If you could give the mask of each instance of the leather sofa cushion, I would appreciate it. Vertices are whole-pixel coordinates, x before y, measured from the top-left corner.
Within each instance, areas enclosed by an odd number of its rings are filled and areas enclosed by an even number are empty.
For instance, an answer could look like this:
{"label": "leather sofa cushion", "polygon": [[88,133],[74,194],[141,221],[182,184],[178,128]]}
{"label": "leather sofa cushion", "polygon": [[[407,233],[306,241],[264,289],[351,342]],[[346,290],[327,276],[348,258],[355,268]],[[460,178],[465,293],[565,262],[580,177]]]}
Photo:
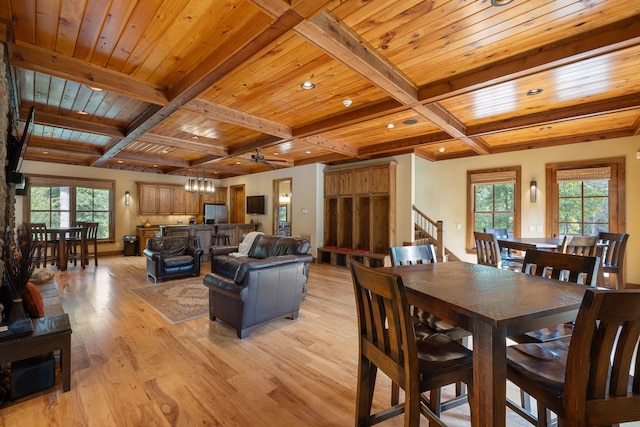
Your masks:
{"label": "leather sofa cushion", "polygon": [[165,256],[165,257],[169,256],[184,255],[185,252],[188,246],[188,237],[166,237],[164,238],[152,238],[148,240],[147,244],[147,248],[153,251],[159,252]]}
{"label": "leather sofa cushion", "polygon": [[194,261],[193,256],[187,255],[178,255],[176,256],[170,256],[164,258],[164,268],[169,269],[193,265]]}
{"label": "leather sofa cushion", "polygon": [[241,263],[246,261],[249,259],[245,257],[238,258],[225,255],[217,255],[212,258],[212,271],[225,277],[233,280]]}
{"label": "leather sofa cushion", "polygon": [[309,253],[310,247],[310,243],[308,240],[295,238],[286,238],[275,236],[265,235],[261,235],[256,237],[248,255],[250,257],[263,259],[272,256],[303,254]]}

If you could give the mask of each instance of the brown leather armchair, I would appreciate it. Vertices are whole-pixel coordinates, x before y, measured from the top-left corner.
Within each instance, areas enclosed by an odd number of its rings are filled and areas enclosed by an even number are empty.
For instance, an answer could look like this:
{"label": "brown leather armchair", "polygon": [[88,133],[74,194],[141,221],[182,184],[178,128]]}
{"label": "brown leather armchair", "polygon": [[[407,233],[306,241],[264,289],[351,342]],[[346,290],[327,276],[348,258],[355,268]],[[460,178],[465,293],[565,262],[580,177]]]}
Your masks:
{"label": "brown leather armchair", "polygon": [[166,279],[180,278],[190,276],[200,276],[200,267],[203,250],[189,245],[189,237],[157,237],[155,238],[149,238],[143,253],[147,260],[147,277],[153,277],[156,283]]}
{"label": "brown leather armchair", "polygon": [[297,318],[301,301],[305,292],[309,266],[312,259],[309,241],[303,239],[262,235],[255,238],[247,256],[235,257],[228,254],[238,250],[238,247],[211,247],[211,273],[205,274],[203,282],[209,289],[209,308],[211,321],[219,319],[234,327],[239,338],[246,338],[249,330],[255,327],[283,317]]}

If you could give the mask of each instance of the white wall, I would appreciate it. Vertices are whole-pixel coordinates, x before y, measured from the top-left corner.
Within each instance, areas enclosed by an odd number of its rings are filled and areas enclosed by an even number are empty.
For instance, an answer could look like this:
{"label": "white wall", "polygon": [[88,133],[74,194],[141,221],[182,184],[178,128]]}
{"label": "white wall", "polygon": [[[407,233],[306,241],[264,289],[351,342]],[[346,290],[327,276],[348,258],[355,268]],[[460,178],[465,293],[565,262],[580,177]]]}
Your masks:
{"label": "white wall", "polygon": [[[416,206],[432,218],[444,220],[444,233],[446,247],[462,260],[474,262],[476,256],[467,254],[465,249],[466,235],[467,190],[466,185],[467,170],[522,165],[522,224],[521,235],[525,237],[546,237],[543,232],[529,231],[529,226],[545,225],[545,167],[546,163],[616,157],[625,156],[626,163],[626,232],[630,234],[626,252],[627,282],[640,284],[640,265],[633,261],[640,259],[640,201],[637,184],[640,180],[640,159],[635,158],[640,146],[640,136],[599,141],[522,151],[439,162],[432,162],[416,157],[415,176],[415,188]],[[537,203],[531,203],[529,196],[529,182],[536,179],[538,187]],[[456,222],[461,224],[460,230],[456,228]]]}

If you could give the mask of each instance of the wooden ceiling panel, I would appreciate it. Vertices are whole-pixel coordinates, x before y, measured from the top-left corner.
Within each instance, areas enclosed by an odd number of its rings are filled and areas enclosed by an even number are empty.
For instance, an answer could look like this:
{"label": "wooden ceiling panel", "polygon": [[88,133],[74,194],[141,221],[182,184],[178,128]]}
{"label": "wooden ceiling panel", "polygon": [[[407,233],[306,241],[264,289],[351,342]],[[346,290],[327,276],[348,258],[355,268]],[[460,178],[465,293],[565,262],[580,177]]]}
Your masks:
{"label": "wooden ceiling panel", "polygon": [[203,140],[218,147],[229,148],[235,148],[265,136],[261,133],[253,130],[211,119],[205,115],[193,113],[184,110],[180,110],[172,115],[152,129],[152,133],[168,137],[185,140],[188,142],[197,142]]}
{"label": "wooden ceiling panel", "polygon": [[[282,159],[278,168],[313,163],[338,164],[411,152],[432,161],[638,134],[640,105],[640,3],[623,0],[566,0],[516,1],[504,7],[492,7],[489,1],[417,0],[336,1],[172,0],[127,1],[10,0],[0,3],[0,38],[6,42],[12,97],[12,113],[19,130],[32,104],[36,109],[36,131],[25,157],[71,164],[171,174],[187,174],[198,168],[221,177],[268,171],[268,166],[250,160],[257,147],[265,157]],[[302,81],[313,81],[314,90],[302,90]],[[538,96],[525,96],[526,90],[543,88]]]}
{"label": "wooden ceiling panel", "polygon": [[[634,73],[629,69],[640,61],[640,46],[609,54],[587,59],[554,69],[500,84],[446,100],[441,103],[448,111],[470,126],[489,121],[500,121],[521,113],[529,115],[552,110],[558,110],[589,102],[593,103],[640,92],[640,79],[628,77]],[[541,93],[534,95],[528,95],[529,90],[542,89]]]}
{"label": "wooden ceiling panel", "polygon": [[[343,64],[338,62],[307,42],[290,32],[246,63],[223,78],[202,95],[203,99],[293,127],[301,126],[344,111],[343,99],[351,99],[354,107],[378,102],[388,97],[384,92],[376,87]],[[300,85],[307,80],[315,84],[313,90],[303,90]]]}
{"label": "wooden ceiling panel", "polygon": [[369,145],[392,141],[403,140],[417,135],[423,136],[440,132],[440,129],[423,116],[418,114],[412,110],[407,110],[386,116],[323,133],[322,135],[327,138],[344,142],[357,147],[364,147]]}
{"label": "wooden ceiling panel", "polygon": [[[547,125],[538,126],[484,136],[483,140],[493,147],[506,147],[537,142],[550,141],[551,143],[560,138],[574,139],[574,142],[579,142],[597,139],[605,139],[618,130],[631,130],[640,114],[640,110],[629,111],[575,120]],[[592,135],[588,139],[584,135]]]}

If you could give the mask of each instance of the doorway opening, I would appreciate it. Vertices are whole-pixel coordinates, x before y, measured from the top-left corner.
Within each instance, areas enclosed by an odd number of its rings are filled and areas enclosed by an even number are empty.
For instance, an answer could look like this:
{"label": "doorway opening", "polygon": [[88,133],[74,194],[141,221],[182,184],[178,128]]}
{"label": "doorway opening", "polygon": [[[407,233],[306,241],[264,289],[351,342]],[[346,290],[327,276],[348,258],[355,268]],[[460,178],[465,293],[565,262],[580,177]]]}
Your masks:
{"label": "doorway opening", "polygon": [[245,185],[243,184],[241,185],[234,185],[230,186],[230,203],[229,212],[230,216],[229,221],[231,223],[238,224],[242,224],[246,222],[245,215]]}
{"label": "doorway opening", "polygon": [[293,203],[292,190],[293,182],[292,178],[282,178],[284,179],[273,180],[273,225],[274,235],[285,237],[290,237],[292,234],[292,201]]}

